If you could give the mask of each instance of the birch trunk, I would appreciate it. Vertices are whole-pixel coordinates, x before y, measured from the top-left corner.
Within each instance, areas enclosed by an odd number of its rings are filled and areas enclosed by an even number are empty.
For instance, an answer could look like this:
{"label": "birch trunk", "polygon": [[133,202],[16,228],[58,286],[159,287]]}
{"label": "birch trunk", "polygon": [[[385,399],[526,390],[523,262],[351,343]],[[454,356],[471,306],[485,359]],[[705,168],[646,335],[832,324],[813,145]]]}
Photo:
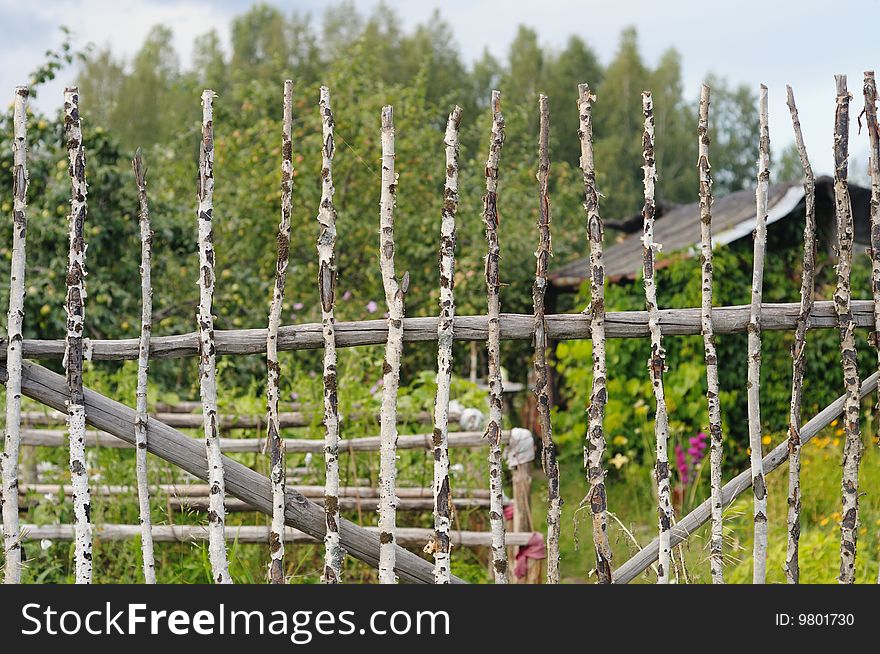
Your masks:
{"label": "birch trunk", "polygon": [[85,259],[87,246],[84,237],[84,225],[87,213],[87,185],[85,177],[85,151],[83,145],[78,103],[79,99],[78,88],[72,87],[64,91],[65,139],[68,151],[69,169],[72,190],[69,219],[69,252],[67,278],[67,293],[65,306],[67,317],[64,361],[68,390],[67,408],[69,432],[71,482],[75,490],[73,497],[75,528],[75,576],[77,584],[90,584],[92,577],[92,529],[90,521],[90,504],[87,463],[85,453],[85,433],[86,417],[83,396],[83,349],[84,305],[86,295],[84,279],[86,275]]}
{"label": "birch trunk", "polygon": [[6,428],[4,450],[0,456],[0,469],[2,473],[2,486],[0,490],[0,505],[2,509],[5,565],[4,572],[4,584],[20,584],[22,570],[20,538],[18,488],[18,468],[21,438],[21,393],[22,357],[26,259],[27,205],[27,190],[28,186],[26,112],[28,88],[20,85],[15,92],[13,123],[14,132],[13,145],[13,219],[12,256],[7,335],[7,360],[8,378],[6,386]]}
{"label": "birch trunk", "polygon": [[800,488],[801,410],[806,362],[805,356],[806,334],[810,327],[810,315],[813,309],[815,280],[816,225],[815,210],[815,180],[804,143],[792,88],[787,86],[787,103],[791,113],[796,145],[804,172],[805,216],[804,245],[801,286],[801,302],[795,330],[795,340],[792,351],[793,364],[792,375],[792,389],[788,430],[789,460],[789,481],[787,526],[788,534],[785,570],[787,582],[793,584],[799,583],[799,549],[801,494]]}
{"label": "birch trunk", "polygon": [[326,516],[325,561],[322,581],[330,585],[341,582],[341,571],[345,553],[340,543],[339,524],[339,432],[336,341],[334,308],[337,277],[335,251],[337,214],[333,203],[334,189],[332,173],[332,163],[335,150],[334,127],[329,88],[320,87],[320,108],[323,135],[322,156],[322,197],[318,215],[320,230],[317,246],[319,265],[318,284],[322,310],[322,331],[324,346],[323,369],[323,392],[325,439],[324,445],[325,471],[324,507]]}
{"label": "birch trunk", "polygon": [[380,541],[379,582],[385,584],[396,584],[395,562],[397,429],[397,399],[403,339],[404,302],[409,280],[407,272],[399,282],[396,277],[394,262],[395,245],[394,238],[394,219],[393,215],[396,199],[397,176],[395,172],[395,151],[393,113],[392,106],[384,106],[381,115],[382,169],[382,182],[380,202],[380,248],[379,257],[388,312],[388,333],[383,370],[383,388],[380,421],[381,425],[379,525]]}
{"label": "birch trunk", "polygon": [[[874,325],[872,342],[878,353],[878,369],[880,369],[880,125],[878,121],[876,104],[877,92],[875,76],[873,71],[865,71],[864,76],[864,91],[865,106],[864,110],[870,147],[869,152],[869,172],[871,180],[871,195],[870,206],[871,228],[871,242],[869,250],[872,266],[872,297],[874,304]],[[876,405],[880,408],[880,402]]]}
{"label": "birch trunk", "polygon": [[539,184],[539,217],[538,221],[539,243],[536,253],[536,275],[533,287],[533,301],[535,320],[535,354],[534,365],[536,382],[535,387],[538,415],[542,441],[543,467],[548,480],[547,549],[547,579],[550,584],[559,584],[559,542],[562,499],[560,495],[559,469],[552,434],[548,365],[546,359],[547,341],[545,311],[545,294],[548,281],[549,260],[552,255],[551,234],[551,208],[549,196],[549,109],[547,96],[539,95],[540,128],[539,133],[539,166],[537,176]]}
{"label": "birch trunk", "polygon": [[713,316],[712,213],[713,202],[711,168],[709,157],[709,123],[710,89],[705,83],[701,88],[698,131],[698,154],[699,194],[701,225],[701,288],[702,292],[701,321],[707,379],[707,398],[710,438],[710,477],[712,514],[710,544],[710,570],[712,583],[723,584],[723,535],[722,466],[723,440],[719,392],[718,364],[715,343]]}
{"label": "birch trunk", "polygon": [[214,334],[212,308],[215,279],[215,260],[213,228],[214,150],[212,104],[215,93],[209,89],[202,92],[203,111],[199,166],[198,203],[199,288],[200,294],[197,316],[199,331],[199,351],[200,393],[203,411],[203,420],[209,478],[212,487],[210,509],[208,514],[209,552],[213,580],[217,583],[232,583],[229,573],[224,535],[225,511],[225,486],[223,461],[218,438],[217,397]]}
{"label": "birch trunk", "polygon": [[581,154],[580,163],[583,174],[588,237],[590,250],[591,287],[591,301],[589,311],[589,329],[592,346],[592,377],[591,394],[588,412],[588,426],[585,447],[585,465],[590,489],[587,497],[591,508],[593,541],[597,559],[596,570],[599,583],[612,583],[612,554],[607,533],[607,498],[604,480],[605,474],[603,459],[606,445],[603,426],[607,396],[606,379],[604,277],[603,249],[604,227],[599,210],[599,194],[597,190],[592,135],[592,123],[591,106],[595,98],[587,84],[580,84],[578,105],[579,111],[579,135],[581,143]]}
{"label": "birch trunk", "polygon": [[767,88],[763,83],[760,87],[759,104],[760,134],[756,197],[756,223],[754,246],[750,317],[748,328],[748,353],[747,394],[751,474],[754,498],[753,584],[764,584],[766,576],[767,539],[767,502],[762,457],[762,430],[760,414],[761,319],[762,311],[762,298],[769,178],[769,136],[767,102]]}
{"label": "birch trunk", "polygon": [[504,139],[505,124],[500,105],[501,92],[492,90],[491,103],[493,121],[488,160],[486,166],[486,192],[483,203],[483,217],[486,227],[486,236],[488,249],[485,267],[485,276],[487,291],[488,318],[487,359],[490,410],[486,433],[489,444],[490,524],[492,535],[492,567],[496,584],[508,584],[508,563],[505,545],[505,529],[503,513],[503,490],[501,444],[502,415],[503,407],[500,355],[500,289],[499,272],[500,248],[497,230],[499,222],[497,199],[498,166]]}
{"label": "birch trunk", "polygon": [[145,584],[156,584],[150,509],[150,498],[147,459],[147,427],[148,419],[147,400],[150,342],[152,326],[152,301],[151,266],[153,233],[151,227],[146,186],[146,169],[142,161],[139,148],[132,162],[134,175],[138,189],[139,207],[139,220],[141,240],[141,277],[142,309],[136,395],[135,439],[136,443],[136,472],[139,512],[141,528],[141,544]]}
{"label": "birch trunk", "polygon": [[838,246],[837,285],[834,295],[840,338],[841,360],[846,398],[844,413],[845,444],[843,457],[840,564],[839,583],[854,584],[855,576],[855,563],[859,523],[858,514],[858,475],[862,449],[859,421],[860,408],[859,377],[854,332],[855,325],[851,305],[851,276],[853,241],[853,218],[847,178],[848,172],[849,103],[852,96],[847,92],[846,75],[835,75],[837,94],[836,102],[834,144],[835,171],[834,176],[834,190],[836,210]]}
{"label": "birch trunk", "polygon": [[292,105],[293,84],[291,80],[285,80],[283,90],[281,192],[281,216],[277,236],[277,251],[275,281],[268,320],[267,339],[267,438],[270,449],[270,478],[272,483],[273,507],[269,542],[270,560],[268,573],[270,584],[284,584],[284,538],[285,452],[279,424],[279,396],[280,366],[277,347],[278,330],[281,320],[287,270],[288,266],[291,225],[291,199],[293,180],[292,147]]}
{"label": "birch trunk", "polygon": [[462,109],[456,105],[448,118],[444,141],[446,158],[446,176],[441,224],[439,267],[440,279],[440,312],[438,324],[437,389],[434,410],[433,452],[434,456],[433,483],[434,513],[434,534],[428,548],[433,555],[435,582],[439,584],[450,584],[450,531],[452,519],[449,471],[449,408],[451,376],[452,372],[455,306],[454,302],[455,222],[458,200],[458,171],[459,137]]}
{"label": "birch trunk", "polygon": [[663,383],[663,375],[665,368],[665,351],[663,347],[657,300],[655,273],[656,255],[662,246],[654,241],[655,199],[656,170],[654,148],[654,122],[652,94],[646,91],[642,93],[644,121],[643,152],[644,160],[644,202],[643,213],[644,229],[642,238],[644,255],[644,284],[651,339],[651,353],[648,364],[656,405],[655,430],[657,460],[655,474],[658,495],[659,535],[658,583],[665,584],[669,582],[670,564],[670,533],[673,517],[670,494],[667,447],[668,435],[668,420]]}

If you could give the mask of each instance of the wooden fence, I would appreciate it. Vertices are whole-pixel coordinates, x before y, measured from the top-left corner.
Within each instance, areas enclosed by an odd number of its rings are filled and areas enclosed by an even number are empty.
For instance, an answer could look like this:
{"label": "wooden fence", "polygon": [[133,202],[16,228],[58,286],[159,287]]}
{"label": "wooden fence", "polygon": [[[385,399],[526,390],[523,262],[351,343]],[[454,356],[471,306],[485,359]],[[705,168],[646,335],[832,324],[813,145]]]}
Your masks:
{"label": "wooden fence", "polygon": [[[394,267],[395,139],[392,107],[383,107],[379,121],[382,153],[379,261],[388,305],[388,319],[340,323],[334,320],[337,236],[332,169],[335,147],[329,89],[321,88],[322,197],[318,219],[320,324],[280,326],[290,235],[292,160],[292,83],[284,83],[281,165],[282,190],[276,273],[268,329],[214,331],[211,311],[215,284],[213,238],[213,91],[203,92],[198,204],[200,297],[197,332],[152,338],[150,264],[153,243],[143,161],[135,156],[142,240],[143,325],[140,339],[90,341],[84,338],[85,223],[87,215],[86,169],[76,88],[65,90],[65,139],[70,157],[71,199],[66,338],[58,341],[23,339],[27,179],[25,111],[27,88],[17,88],[15,102],[13,249],[8,334],[0,364],[7,391],[7,426],[2,471],[5,580],[17,583],[21,572],[20,541],[29,538],[66,538],[75,541],[76,582],[91,582],[91,539],[142,538],[145,580],[155,581],[152,541],[207,539],[214,580],[229,583],[226,539],[269,543],[269,581],[283,583],[284,543],[313,538],[325,541],[324,583],[342,582],[342,560],[348,554],[378,569],[380,582],[459,583],[450,570],[451,545],[490,545],[495,583],[510,581],[508,546],[525,546],[533,536],[528,530],[505,533],[502,481],[503,408],[499,352],[501,339],[533,340],[543,470],[547,476],[547,582],[559,583],[559,475],[551,429],[546,349],[550,340],[591,339],[593,347],[593,375],[585,447],[585,465],[598,581],[628,583],[656,561],[657,582],[670,581],[672,548],[711,521],[710,560],[712,582],[723,583],[722,509],[750,487],[754,497],[754,582],[765,582],[767,553],[766,475],[789,460],[789,504],[786,578],[799,582],[800,447],[842,414],[846,436],[843,464],[840,582],[853,583],[857,552],[860,436],[859,401],[877,389],[878,372],[861,382],[855,364],[854,328],[880,333],[880,147],[874,74],[864,76],[864,115],[870,142],[872,301],[853,301],[850,281],[854,227],[847,184],[850,97],[844,76],[837,76],[834,185],[837,213],[838,285],[832,302],[814,302],[815,203],[813,179],[790,87],[787,98],[804,174],[806,218],[801,303],[770,305],[762,301],[769,168],[768,89],[761,85],[752,300],[749,306],[713,307],[709,88],[702,88],[698,128],[702,303],[698,309],[664,310],[657,305],[654,189],[656,184],[653,97],[644,92],[644,274],[646,311],[605,312],[602,222],[592,140],[592,91],[585,83],[577,89],[592,302],[582,315],[545,315],[544,300],[550,255],[549,124],[548,98],[539,97],[538,223],[533,315],[502,314],[499,276],[498,187],[505,128],[499,92],[494,92],[483,214],[486,225],[486,316],[456,316],[454,302],[455,224],[458,199],[458,134],[463,114],[458,106],[450,113],[444,138],[446,178],[439,244],[440,317],[405,318],[408,275],[398,277]],[[659,520],[657,539],[616,567],[609,544],[603,421],[607,399],[605,341],[614,338],[649,338],[652,345],[648,368],[655,398],[656,476]],[[697,333],[704,337],[711,442],[711,498],[675,522],[670,498],[664,387],[664,338]],[[750,466],[724,485],[715,334],[748,333],[748,417],[751,453]],[[335,348],[385,344],[379,436],[339,440]],[[19,524],[19,453],[22,446],[69,446],[72,483],[52,491],[73,497],[74,525],[35,526]],[[141,525],[91,525],[89,518],[90,497],[124,490],[89,486],[85,449],[111,443],[136,448]],[[759,398],[762,331],[795,330],[789,441],[763,454]],[[323,442],[281,438],[281,429],[311,423],[307,414],[279,412],[279,351],[324,348]],[[401,352],[407,342],[438,342],[438,394],[429,434],[398,436],[397,393]],[[484,432],[449,432],[449,388],[454,339],[487,342],[489,417]],[[217,414],[216,355],[267,355],[268,416],[226,418]],[[839,329],[844,395],[802,425],[800,407],[808,329]],[[202,416],[146,410],[148,359],[198,357]],[[83,358],[138,360],[138,400],[136,410],[82,386]],[[449,447],[479,447],[489,450],[489,489],[462,495],[449,486]],[[396,451],[407,447],[429,448],[435,460],[431,492],[411,496],[396,484]],[[152,526],[148,498],[160,491],[207,509],[205,527]],[[344,452],[380,451],[379,488],[360,491],[340,488],[338,459]],[[287,486],[286,452],[324,453],[327,484],[321,489]],[[267,478],[222,453],[260,450],[263,439],[220,438],[222,430],[265,426],[272,473]],[[208,484],[172,491],[147,484],[145,454],[158,456]],[[490,533],[452,531],[450,511],[466,502],[489,509]],[[427,504],[435,516],[431,531],[397,527],[396,511]],[[225,525],[226,510],[250,507],[273,517],[270,528]],[[354,498],[378,512],[378,528],[363,528],[338,515]],[[47,418],[21,413],[20,398],[25,395],[59,412]],[[27,359],[63,359],[65,375],[59,375]],[[400,546],[425,545],[435,564]],[[183,435],[177,427],[204,429],[204,441]],[[34,429],[65,419],[68,437],[59,430]]]}

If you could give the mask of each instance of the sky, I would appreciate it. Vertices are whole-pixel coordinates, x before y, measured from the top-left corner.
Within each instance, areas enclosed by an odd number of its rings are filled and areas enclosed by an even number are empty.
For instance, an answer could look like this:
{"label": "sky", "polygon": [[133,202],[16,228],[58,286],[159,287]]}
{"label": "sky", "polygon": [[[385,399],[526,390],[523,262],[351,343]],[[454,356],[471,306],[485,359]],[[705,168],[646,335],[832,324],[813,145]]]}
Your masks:
{"label": "sky", "polygon": [[[614,56],[622,28],[636,26],[642,53],[648,65],[654,65],[664,50],[673,45],[682,55],[684,89],[690,97],[698,97],[700,83],[708,72],[757,88],[761,82],[769,87],[770,137],[776,153],[794,140],[785,100],[785,84],[793,85],[808,151],[816,174],[832,172],[832,132],[836,73],[847,74],[852,95],[851,174],[860,181],[866,179],[867,135],[857,133],[856,115],[862,110],[862,71],[880,67],[880,40],[876,29],[880,18],[880,0],[746,0],[706,2],[675,0],[544,0],[538,2],[519,0],[386,0],[408,28],[427,21],[436,7],[451,25],[466,61],[477,59],[486,47],[494,56],[504,58],[520,23],[535,28],[543,45],[560,50],[573,33],[587,40],[605,64]],[[4,24],[4,64],[0,69],[0,92],[6,89],[11,99],[14,86],[25,82],[27,74],[43,61],[45,51],[60,44],[59,25],[67,25],[77,35],[77,44],[109,45],[117,56],[133,56],[152,25],[162,23],[172,27],[182,65],[188,66],[195,37],[214,28],[228,45],[230,20],[253,4],[252,0],[0,0],[0,24]],[[287,13],[297,11],[319,17],[330,0],[276,0],[272,3]],[[63,86],[75,77],[71,68],[40,93],[39,106],[45,111],[52,111],[54,99],[60,103]],[[355,0],[361,13],[370,13],[377,0]]]}

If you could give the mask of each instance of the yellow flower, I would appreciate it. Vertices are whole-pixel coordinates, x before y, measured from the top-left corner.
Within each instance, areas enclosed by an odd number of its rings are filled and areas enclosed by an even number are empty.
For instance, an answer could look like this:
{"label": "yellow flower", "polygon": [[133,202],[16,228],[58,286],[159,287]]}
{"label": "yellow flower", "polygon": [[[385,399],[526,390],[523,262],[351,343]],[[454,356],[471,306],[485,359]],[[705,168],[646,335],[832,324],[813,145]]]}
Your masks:
{"label": "yellow flower", "polygon": [[625,437],[621,435],[618,435],[613,438],[613,444],[618,446],[627,444],[629,440]]}
{"label": "yellow flower", "polygon": [[769,445],[772,441],[772,437],[768,435],[764,435],[762,439],[762,444],[765,445]]}
{"label": "yellow flower", "polygon": [[836,419],[830,423],[832,427],[836,427],[837,426],[839,421]]}
{"label": "yellow flower", "polygon": [[840,444],[840,440],[839,438],[835,438],[833,442],[834,447],[838,447]]}
{"label": "yellow flower", "polygon": [[828,524],[829,520],[829,519],[827,516],[820,521],[820,526],[825,526]]}
{"label": "yellow flower", "polygon": [[629,461],[628,457],[618,452],[610,461],[611,464],[615,466],[618,470]]}
{"label": "yellow flower", "polygon": [[845,434],[845,430],[841,428],[835,431],[835,436],[839,437],[844,435]]}

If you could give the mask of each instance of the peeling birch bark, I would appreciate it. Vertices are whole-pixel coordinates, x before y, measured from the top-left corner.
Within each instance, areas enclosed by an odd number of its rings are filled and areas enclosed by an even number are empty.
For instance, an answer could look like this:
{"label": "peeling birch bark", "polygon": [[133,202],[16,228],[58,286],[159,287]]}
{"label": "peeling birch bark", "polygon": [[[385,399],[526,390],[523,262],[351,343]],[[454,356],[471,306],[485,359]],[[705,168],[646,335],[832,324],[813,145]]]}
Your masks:
{"label": "peeling birch bark", "polygon": [[604,227],[599,210],[599,194],[597,190],[592,135],[592,123],[591,106],[595,98],[587,84],[580,84],[578,105],[579,111],[579,136],[581,143],[580,163],[583,175],[585,199],[584,203],[590,251],[590,277],[591,301],[589,309],[589,330],[592,346],[592,381],[588,417],[587,438],[585,443],[584,460],[590,489],[587,498],[591,508],[593,541],[597,559],[596,570],[599,583],[612,583],[612,554],[607,533],[607,496],[604,482],[605,474],[603,463],[606,443],[603,426],[607,397],[606,376],[604,283],[605,279],[603,256]]}
{"label": "peeling birch bark", "polygon": [[444,139],[446,160],[446,174],[441,224],[439,263],[440,283],[440,311],[438,324],[437,389],[434,411],[433,450],[434,461],[433,472],[434,524],[434,535],[426,550],[433,554],[435,584],[450,584],[450,530],[452,522],[451,497],[449,474],[449,406],[453,356],[454,322],[455,313],[454,292],[455,239],[456,235],[455,221],[458,202],[458,175],[459,131],[463,109],[456,105],[449,115]]}
{"label": "peeling birch bark", "polygon": [[548,480],[547,549],[547,579],[550,584],[559,584],[559,562],[560,558],[559,543],[562,500],[560,496],[559,469],[552,434],[548,365],[546,359],[547,341],[545,311],[545,294],[548,281],[549,260],[552,255],[551,234],[551,208],[549,196],[549,109],[547,96],[539,95],[540,128],[539,133],[539,166],[537,176],[539,184],[539,216],[538,221],[539,243],[536,253],[536,275],[533,287],[533,303],[535,319],[534,357],[535,388],[543,454],[542,464]]}
{"label": "peeling birch bark", "polygon": [[382,179],[380,202],[380,246],[379,257],[388,312],[388,333],[383,370],[383,387],[380,419],[381,429],[380,469],[379,482],[380,492],[379,513],[380,545],[379,582],[385,584],[396,584],[395,563],[397,430],[397,399],[403,339],[404,302],[409,280],[407,272],[399,282],[396,276],[394,261],[395,246],[393,213],[396,200],[397,176],[395,172],[395,153],[393,111],[392,106],[384,106],[381,113]]}
{"label": "peeling birch bark", "polygon": [[136,473],[139,513],[141,528],[141,544],[145,584],[156,584],[150,508],[150,498],[147,459],[147,425],[148,421],[147,394],[150,342],[152,327],[152,301],[151,268],[153,234],[151,227],[146,186],[146,168],[142,161],[140,149],[137,149],[132,164],[138,190],[139,208],[139,220],[141,240],[141,261],[140,272],[141,276],[142,310],[137,379],[135,432],[136,450]]}
{"label": "peeling birch bark", "polygon": [[26,113],[28,90],[26,86],[18,86],[15,92],[13,120],[13,218],[12,255],[7,335],[7,360],[8,378],[6,386],[6,428],[4,449],[0,457],[0,469],[2,473],[2,487],[0,491],[0,505],[2,509],[5,566],[4,571],[4,584],[20,584],[22,570],[20,536],[18,487],[18,468],[21,438],[21,383],[22,371],[24,302],[25,292],[28,172],[27,167],[27,136]]}
{"label": "peeling birch bark", "polygon": [[859,417],[860,412],[859,377],[854,332],[855,325],[851,307],[851,275],[854,232],[852,210],[847,178],[848,172],[849,103],[852,97],[847,90],[846,75],[835,75],[837,91],[835,116],[834,153],[835,162],[834,183],[838,244],[837,286],[833,297],[837,314],[840,339],[841,360],[846,398],[844,413],[845,444],[843,458],[841,527],[840,566],[839,583],[852,584],[855,580],[855,563],[859,523],[858,514],[858,474],[862,451]]}
{"label": "peeling birch bark", "polygon": [[660,550],[657,571],[657,583],[664,584],[669,582],[671,548],[670,543],[670,532],[673,516],[670,494],[667,447],[668,439],[668,420],[663,383],[663,374],[665,370],[665,351],[662,345],[662,333],[660,325],[655,276],[655,259],[662,246],[655,242],[653,232],[656,209],[655,196],[656,170],[654,148],[654,119],[652,93],[646,90],[642,93],[644,122],[643,149],[644,163],[644,197],[643,218],[644,284],[651,339],[651,353],[648,364],[656,406],[655,425],[656,451],[657,460],[655,473],[658,495],[659,535]]}
{"label": "peeling birch bark", "polygon": [[87,464],[85,454],[85,433],[86,417],[83,396],[83,337],[86,290],[84,280],[86,273],[85,263],[87,246],[84,237],[84,225],[87,213],[87,185],[85,177],[85,151],[83,145],[78,103],[80,94],[75,86],[64,91],[64,124],[69,163],[68,169],[72,188],[69,219],[69,254],[67,276],[67,293],[65,307],[67,316],[64,364],[68,389],[67,408],[69,432],[71,482],[75,490],[73,497],[75,526],[75,576],[77,584],[90,584],[92,577],[92,527],[90,521],[90,502]]}
{"label": "peeling birch bark", "polygon": [[766,243],[766,228],[769,179],[770,175],[769,168],[770,147],[767,102],[767,87],[761,84],[759,96],[760,136],[756,196],[756,227],[754,235],[753,274],[751,294],[750,318],[748,328],[748,351],[747,394],[751,474],[754,498],[753,584],[764,584],[766,577],[767,539],[767,494],[762,461],[762,429],[760,415],[760,385],[762,298],[764,263]]}
{"label": "peeling birch bark", "polygon": [[325,554],[325,563],[322,581],[328,584],[340,583],[345,552],[340,544],[339,525],[339,432],[336,343],[334,307],[337,276],[335,252],[337,214],[333,201],[335,191],[332,174],[332,162],[335,150],[334,127],[329,88],[320,87],[320,108],[323,135],[322,156],[322,197],[318,215],[320,230],[317,246],[319,265],[318,284],[322,310],[322,332],[324,344],[323,373],[323,389],[325,440],[324,444],[325,476],[324,504],[326,517]]}
{"label": "peeling birch bark", "polygon": [[799,583],[799,549],[801,494],[800,486],[801,410],[804,377],[806,365],[805,353],[807,332],[810,328],[810,315],[813,311],[815,279],[816,227],[815,208],[815,180],[804,142],[792,88],[787,85],[787,102],[791,115],[797,149],[804,172],[805,216],[804,243],[801,288],[801,302],[795,330],[795,340],[792,351],[793,364],[792,371],[792,388],[788,434],[789,456],[789,483],[787,528],[788,534],[786,560],[784,567],[787,582],[793,584]]}
{"label": "peeling birch bark", "polygon": [[284,584],[284,540],[285,452],[279,424],[279,398],[280,364],[278,359],[277,340],[282,311],[289,254],[291,223],[291,200],[293,180],[292,147],[292,105],[293,84],[291,80],[285,80],[283,90],[281,193],[281,216],[277,236],[277,251],[275,281],[268,320],[267,339],[267,438],[270,450],[270,474],[273,496],[273,509],[269,540],[270,558],[268,573],[270,584]]}
{"label": "peeling birch bark", "polygon": [[489,443],[490,521],[492,536],[493,573],[496,584],[508,584],[508,563],[505,542],[505,529],[503,513],[503,490],[501,440],[503,402],[500,354],[500,287],[499,272],[500,248],[497,230],[499,222],[497,206],[497,195],[498,167],[504,139],[505,124],[500,105],[501,93],[493,89],[491,100],[493,119],[489,153],[485,171],[486,177],[486,192],[483,202],[483,218],[486,226],[487,252],[485,270],[488,310],[488,327],[487,350],[489,397],[490,408],[486,434]]}
{"label": "peeling birch bark", "polygon": [[217,413],[216,358],[212,310],[213,296],[215,281],[215,259],[213,230],[214,148],[212,104],[215,93],[206,89],[201,96],[203,109],[202,126],[202,138],[200,144],[198,196],[199,300],[197,319],[199,330],[199,371],[205,442],[208,465],[209,481],[212,487],[208,517],[209,543],[209,554],[213,580],[217,583],[233,583],[229,575],[224,531],[225,515],[225,485],[223,463],[218,436]]}
{"label": "peeling birch bark", "polygon": [[[868,251],[872,265],[871,287],[874,306],[874,324],[873,335],[871,339],[878,355],[878,370],[880,370],[880,124],[878,120],[876,103],[877,99],[877,89],[874,71],[865,71],[863,89],[865,104],[864,110],[870,147],[869,152],[869,170],[871,185],[870,215],[871,219],[871,236],[870,247]],[[878,407],[880,407],[880,398],[878,398]]]}
{"label": "peeling birch bark", "polygon": [[713,201],[711,167],[709,159],[709,123],[710,89],[705,83],[701,88],[699,111],[698,138],[699,197],[701,225],[701,328],[703,337],[707,382],[707,397],[709,428],[711,441],[710,454],[710,477],[712,518],[710,542],[710,572],[713,583],[723,584],[723,506],[721,498],[723,441],[719,391],[718,365],[714,331],[713,313],[712,208]]}

